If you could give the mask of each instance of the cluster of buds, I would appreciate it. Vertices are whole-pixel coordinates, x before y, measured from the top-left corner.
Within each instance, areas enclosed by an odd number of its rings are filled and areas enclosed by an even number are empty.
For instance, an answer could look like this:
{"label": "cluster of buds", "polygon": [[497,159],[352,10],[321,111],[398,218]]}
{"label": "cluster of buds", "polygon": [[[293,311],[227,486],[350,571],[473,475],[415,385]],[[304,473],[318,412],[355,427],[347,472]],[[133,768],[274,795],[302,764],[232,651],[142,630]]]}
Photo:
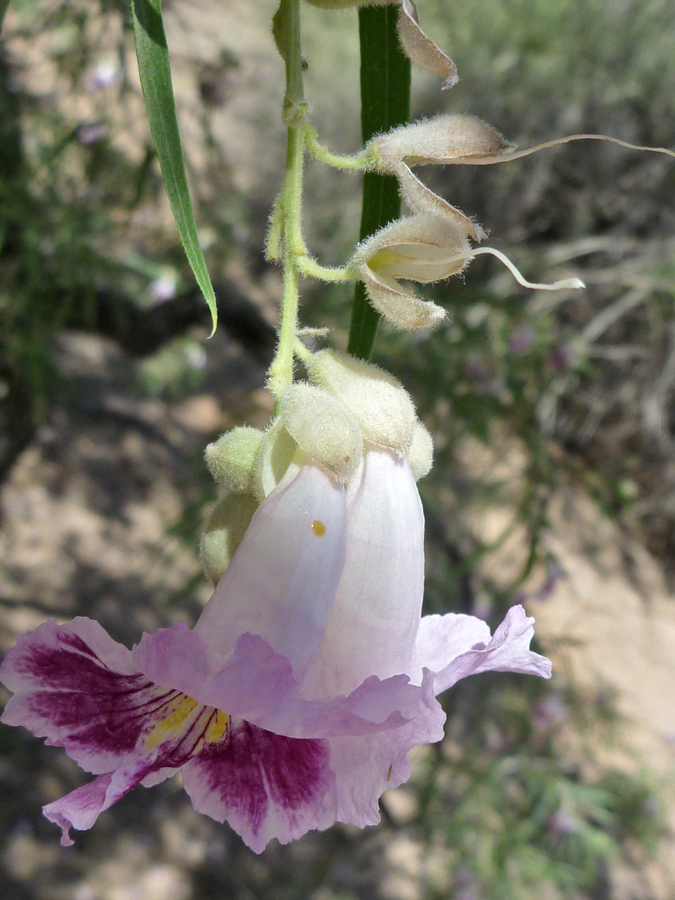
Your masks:
{"label": "cluster of buds", "polygon": [[228,432],[206,448],[206,461],[211,473],[223,492],[207,524],[201,543],[201,559],[206,576],[217,586],[244,535],[256,509],[283,481],[292,479],[309,459],[324,468],[338,484],[347,485],[361,477],[365,457],[377,448],[396,454],[405,461],[415,480],[425,476],[431,467],[433,452],[431,435],[417,417],[411,398],[395,378],[377,367],[333,351],[325,350],[312,355],[308,363],[309,381],[296,383],[286,391],[279,405],[279,414],[265,432],[245,425]]}

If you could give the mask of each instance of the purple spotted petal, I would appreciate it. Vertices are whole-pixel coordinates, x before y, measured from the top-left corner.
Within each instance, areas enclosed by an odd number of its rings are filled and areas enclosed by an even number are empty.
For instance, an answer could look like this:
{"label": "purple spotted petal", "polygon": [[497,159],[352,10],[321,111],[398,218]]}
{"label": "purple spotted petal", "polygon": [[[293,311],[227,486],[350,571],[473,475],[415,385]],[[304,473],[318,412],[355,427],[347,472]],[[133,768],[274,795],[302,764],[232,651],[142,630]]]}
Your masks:
{"label": "purple spotted petal", "polygon": [[231,654],[224,662],[206,647],[202,637],[180,623],[151,635],[145,635],[133,651],[135,663],[151,680],[185,693],[208,706],[216,707],[269,731],[295,738],[322,738],[340,734],[362,734],[400,726],[413,715],[421,689],[410,684],[407,675],[403,674],[384,680],[371,676],[349,695],[312,700],[297,697],[298,686],[292,675],[289,662],[282,656],[274,652],[263,638],[249,634],[241,635]]}
{"label": "purple spotted petal", "polygon": [[299,740],[273,734],[243,721],[234,726],[227,741],[213,746],[183,767],[183,784],[196,810],[220,822],[227,821],[255,852],[261,852],[271,838],[277,837],[281,843],[287,843],[317,826],[319,812],[323,799],[334,780],[328,765],[329,753],[327,742],[316,740]]}
{"label": "purple spotted petal", "polygon": [[153,684],[134,667],[130,651],[114,641],[96,621],[77,617],[65,626],[50,620],[17,640],[17,645],[8,652],[0,668],[0,678],[14,694],[7,704],[1,720],[6,724],[25,726],[37,736],[45,736],[50,744],[60,746],[86,770],[98,774],[107,772],[134,759],[138,742],[146,725],[147,715],[166,701],[167,691]]}
{"label": "purple spotted petal", "polygon": [[44,816],[62,828],[61,845],[68,846],[73,844],[68,829],[87,830],[93,826],[99,815],[117,802],[139,784],[149,785],[156,784],[173,774],[190,760],[201,743],[203,728],[197,727],[180,734],[175,739],[159,744],[154,750],[138,754],[133,760],[110,773],[103,775],[63,797],[43,807]]}
{"label": "purple spotted petal", "polygon": [[534,634],[533,619],[527,617],[521,605],[509,609],[504,620],[491,638],[485,624],[471,617],[450,614],[443,616],[434,615],[423,618],[420,625],[417,648],[421,664],[435,672],[434,687],[437,694],[453,686],[457,681],[470,675],[488,671],[503,671],[536,675],[547,678],[551,676],[551,664],[549,660],[531,651],[529,647]]}

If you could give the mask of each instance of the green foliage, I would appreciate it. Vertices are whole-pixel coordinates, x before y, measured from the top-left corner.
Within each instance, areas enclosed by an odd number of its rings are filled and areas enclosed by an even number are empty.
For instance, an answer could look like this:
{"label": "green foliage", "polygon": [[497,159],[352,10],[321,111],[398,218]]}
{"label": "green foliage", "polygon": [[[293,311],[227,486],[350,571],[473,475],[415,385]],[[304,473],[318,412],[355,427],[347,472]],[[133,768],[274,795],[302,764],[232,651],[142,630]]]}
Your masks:
{"label": "green foliage", "polygon": [[[528,900],[550,895],[559,898],[591,897],[605,880],[609,866],[621,856],[623,843],[637,840],[650,850],[664,831],[655,798],[656,784],[642,773],[633,775],[592,766],[568,745],[573,729],[580,729],[579,711],[594,699],[573,688],[561,694],[548,687],[489,677],[481,685],[460,685],[453,691],[445,744],[424,758],[418,776],[419,805],[414,823],[428,847],[444,847],[441,890],[431,885],[424,897],[458,896],[494,900]],[[581,730],[586,741],[603,740],[602,717]]]}
{"label": "green foliage", "polygon": [[[146,310],[151,313],[192,281],[163,205],[162,184],[139,93],[127,68],[134,63],[127,51],[130,25],[127,4],[103,3],[98,12],[79,2],[60,7],[17,1],[5,22],[0,69],[0,477],[4,475],[37,426],[47,418],[63,383],[55,361],[63,329],[99,331],[110,336],[125,331],[125,321]],[[209,175],[204,181],[212,195],[204,235],[218,235],[218,259],[222,264],[232,232],[246,221],[229,186],[228,170],[211,131],[213,109],[205,102],[196,110],[205,143],[199,161]],[[169,369],[164,377],[156,367],[146,383],[157,391],[159,380],[177,388],[176,358],[180,353],[163,357]],[[140,335],[132,352],[144,352]],[[226,193],[231,201],[224,209],[219,198]],[[237,64],[228,58],[223,64],[228,72]],[[187,360],[185,373],[195,373]]]}
{"label": "green foliage", "polygon": [[[410,109],[410,91],[411,69],[410,62],[400,49],[396,27],[397,7],[365,7],[359,11],[361,58],[362,139],[364,144],[376,135],[408,121]],[[391,176],[366,173],[363,186],[363,200],[360,239],[366,238],[400,215],[401,203],[396,180]],[[367,360],[370,356],[381,317],[368,302],[363,282],[356,282],[348,349],[351,354]]]}
{"label": "green foliage", "polygon": [[0,0],[0,32],[2,31],[2,27],[4,23],[4,19],[10,0]]}

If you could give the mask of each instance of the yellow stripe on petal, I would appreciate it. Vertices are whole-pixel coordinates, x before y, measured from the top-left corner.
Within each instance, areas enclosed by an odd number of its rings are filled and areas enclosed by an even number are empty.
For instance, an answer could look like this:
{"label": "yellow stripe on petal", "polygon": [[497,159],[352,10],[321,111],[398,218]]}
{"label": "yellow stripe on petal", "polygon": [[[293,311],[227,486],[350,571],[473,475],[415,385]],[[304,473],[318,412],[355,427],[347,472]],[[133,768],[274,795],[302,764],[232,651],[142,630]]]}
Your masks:
{"label": "yellow stripe on petal", "polygon": [[184,694],[180,694],[171,703],[167,705],[165,715],[153,728],[148,735],[145,742],[147,751],[153,749],[160,744],[179,735],[185,724],[187,719],[199,704],[192,698]]}
{"label": "yellow stripe on petal", "polygon": [[180,737],[182,732],[191,729],[194,739],[198,738],[191,749],[192,754],[199,752],[204,745],[217,742],[222,739],[227,730],[230,718],[228,714],[218,709],[202,704],[185,694],[178,694],[175,698],[165,705],[160,713],[161,717],[152,728],[145,740],[146,750],[151,750],[164,743]]}
{"label": "yellow stripe on petal", "polygon": [[230,716],[226,713],[216,709],[214,712],[204,733],[204,742],[208,744],[218,742],[223,736],[227,730]]}

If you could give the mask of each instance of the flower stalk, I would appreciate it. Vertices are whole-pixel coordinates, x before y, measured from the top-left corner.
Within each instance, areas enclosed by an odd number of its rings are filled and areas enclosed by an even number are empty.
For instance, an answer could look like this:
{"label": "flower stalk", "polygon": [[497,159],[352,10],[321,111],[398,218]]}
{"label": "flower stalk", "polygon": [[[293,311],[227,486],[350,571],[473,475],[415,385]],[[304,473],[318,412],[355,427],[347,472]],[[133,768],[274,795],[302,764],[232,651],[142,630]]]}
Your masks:
{"label": "flower stalk", "polygon": [[300,0],[281,0],[273,25],[275,39],[286,68],[286,90],[283,103],[283,120],[287,128],[287,148],[284,184],[271,218],[266,251],[272,260],[281,257],[283,272],[283,286],[277,351],[269,372],[268,382],[270,390],[277,401],[292,383],[294,351],[298,329],[299,283],[299,259],[307,254],[302,235],[301,216],[304,147],[304,130],[307,107],[304,97],[300,23]]}
{"label": "flower stalk", "polygon": [[378,160],[377,148],[373,145],[364,148],[356,154],[336,154],[320,143],[316,130],[307,122],[305,133],[305,140],[307,149],[314,159],[333,168],[354,171],[362,171],[375,168]]}
{"label": "flower stalk", "polygon": [[[115,642],[96,621],[82,617],[61,625],[52,619],[19,639],[0,665],[0,680],[13,694],[1,718],[5,724],[25,727],[64,750],[95,778],[44,808],[45,816],[62,829],[62,845],[74,843],[69,829],[88,830],[101,814],[139,784],[150,787],[179,771],[195,809],[221,822],[228,821],[256,853],[275,837],[283,844],[338,821],[361,827],[379,822],[380,795],[409,778],[408,751],[442,739],[445,714],[435,697],[463,678],[492,670],[551,677],[550,662],[530,650],[534,623],[520,606],[512,607],[493,636],[485,622],[466,614],[422,615],[424,584],[424,515],[416,482],[432,468],[433,440],[398,380],[368,362],[381,315],[399,329],[431,328],[445,318],[444,308],[418,297],[400,282],[427,284],[460,274],[477,254],[495,255],[523,286],[542,291],[584,287],[576,277],[545,285],[528,282],[499,250],[472,246],[488,236],[476,222],[425,186],[412,169],[429,164],[487,165],[512,160],[567,141],[604,138],[577,134],[519,152],[490,126],[468,115],[443,115],[409,126],[410,61],[440,75],[444,89],[456,83],[456,65],[421,31],[413,0],[308,0],[323,8],[359,7],[363,150],[350,156],[332,153],[318,141],[304,96],[299,0],[280,0],[272,31],[287,73],[282,118],[287,130],[285,177],[269,222],[267,256],[281,265],[283,281],[278,346],[267,380],[277,409],[266,431],[246,426],[229,431],[206,449],[206,460],[221,494],[203,535],[200,556],[215,590],[192,629],[183,622],[144,636],[131,650]],[[365,172],[361,241],[346,267],[324,267],[309,255],[301,227],[304,153],[334,168]],[[347,355],[326,349],[312,352],[302,340],[324,330],[300,329],[298,316],[300,276],[357,283]],[[294,382],[294,359],[302,361],[307,380]],[[410,214],[400,218],[401,200]]]}

